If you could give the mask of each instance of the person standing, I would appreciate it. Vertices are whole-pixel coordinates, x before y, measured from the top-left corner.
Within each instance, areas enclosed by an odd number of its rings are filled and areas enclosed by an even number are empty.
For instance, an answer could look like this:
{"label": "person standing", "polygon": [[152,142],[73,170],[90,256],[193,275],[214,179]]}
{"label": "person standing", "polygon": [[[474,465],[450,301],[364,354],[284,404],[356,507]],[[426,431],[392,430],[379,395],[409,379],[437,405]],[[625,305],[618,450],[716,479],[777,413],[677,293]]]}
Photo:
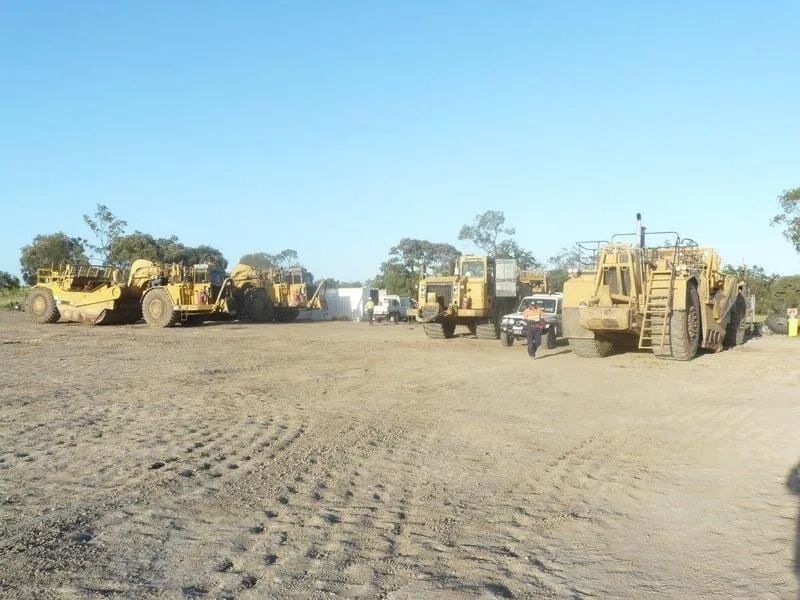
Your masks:
{"label": "person standing", "polygon": [[374,303],[371,298],[366,302],[366,303],[364,308],[368,319],[369,325],[371,326],[373,325]]}
{"label": "person standing", "polygon": [[522,316],[528,323],[527,341],[528,343],[528,354],[531,358],[535,358],[536,352],[541,345],[541,338],[542,328],[544,323],[543,318],[543,310],[534,303],[530,303],[524,311]]}

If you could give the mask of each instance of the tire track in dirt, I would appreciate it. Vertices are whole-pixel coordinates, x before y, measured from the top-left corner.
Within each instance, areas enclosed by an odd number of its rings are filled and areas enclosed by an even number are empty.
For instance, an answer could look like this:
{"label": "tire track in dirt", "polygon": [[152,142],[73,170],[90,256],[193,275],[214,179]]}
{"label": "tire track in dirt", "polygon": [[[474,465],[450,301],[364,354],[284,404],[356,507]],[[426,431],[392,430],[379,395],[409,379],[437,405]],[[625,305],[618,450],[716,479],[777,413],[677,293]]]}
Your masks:
{"label": "tire track in dirt", "polygon": [[[330,563],[340,552],[347,553],[347,541],[338,539],[339,527],[347,527],[349,521],[361,508],[354,502],[355,494],[346,492],[353,475],[350,465],[371,455],[380,444],[379,440],[394,436],[396,432],[383,429],[380,423],[349,423],[342,430],[329,432],[335,436],[326,444],[295,456],[278,455],[276,465],[279,469],[278,485],[263,491],[271,496],[271,507],[263,511],[268,520],[256,526],[260,534],[246,546],[232,549],[237,554],[238,572],[245,571],[257,581],[265,580],[270,586],[271,593],[293,593],[314,581],[319,591],[323,590],[326,574],[316,575],[318,565]],[[229,577],[220,577],[208,588],[224,594],[234,593],[236,581]],[[255,470],[248,478],[251,486],[260,474]],[[253,591],[254,598],[259,592]]]}
{"label": "tire track in dirt", "polygon": [[648,482],[657,476],[637,456],[637,445],[646,442],[629,433],[608,433],[589,435],[548,461],[536,479],[535,486],[528,485],[506,490],[507,495],[502,502],[486,508],[494,516],[489,535],[481,535],[480,527],[471,533],[474,540],[470,545],[477,560],[500,567],[510,581],[519,580],[543,593],[561,596],[580,597],[599,593],[591,579],[582,581],[572,565],[574,549],[563,548],[563,530],[568,529],[571,537],[582,540],[581,561],[601,564],[606,552],[604,537],[629,516],[629,511],[640,504],[646,495]]}

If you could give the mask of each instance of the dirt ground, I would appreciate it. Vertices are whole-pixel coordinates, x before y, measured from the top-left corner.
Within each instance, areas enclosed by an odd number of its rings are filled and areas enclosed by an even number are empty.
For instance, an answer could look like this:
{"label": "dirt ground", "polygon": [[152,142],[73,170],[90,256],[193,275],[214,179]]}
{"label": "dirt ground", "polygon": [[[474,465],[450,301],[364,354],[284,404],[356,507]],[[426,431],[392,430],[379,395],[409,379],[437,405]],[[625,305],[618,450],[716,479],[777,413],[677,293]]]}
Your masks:
{"label": "dirt ground", "polygon": [[601,359],[579,359],[564,344],[531,362],[523,349],[475,339],[427,340],[419,326],[363,323],[219,324],[161,330],[135,326],[30,325],[22,313],[0,312],[0,595],[15,598],[164,598],[381,597],[401,599],[475,597],[796,598],[799,497],[788,480],[800,456],[800,341],[776,336],[754,340],[736,349],[682,363],[660,361],[643,352]]}

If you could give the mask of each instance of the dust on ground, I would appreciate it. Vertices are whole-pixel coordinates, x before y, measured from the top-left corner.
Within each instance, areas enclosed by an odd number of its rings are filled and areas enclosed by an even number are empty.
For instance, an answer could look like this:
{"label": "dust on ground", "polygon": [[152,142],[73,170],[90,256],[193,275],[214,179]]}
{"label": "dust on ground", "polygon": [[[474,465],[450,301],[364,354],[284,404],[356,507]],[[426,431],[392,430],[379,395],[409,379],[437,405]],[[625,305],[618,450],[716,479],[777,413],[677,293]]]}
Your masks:
{"label": "dust on ground", "polygon": [[797,597],[798,496],[787,482],[800,456],[800,388],[797,371],[800,342],[775,336],[687,363],[659,361],[647,353],[630,353],[599,360],[579,359],[564,344],[530,361],[522,347],[474,339],[427,340],[419,326],[363,323],[219,324],[161,330],[135,326],[30,325],[23,314],[0,312],[0,595],[17,598],[186,598],[344,597],[351,598],[500,597]]}

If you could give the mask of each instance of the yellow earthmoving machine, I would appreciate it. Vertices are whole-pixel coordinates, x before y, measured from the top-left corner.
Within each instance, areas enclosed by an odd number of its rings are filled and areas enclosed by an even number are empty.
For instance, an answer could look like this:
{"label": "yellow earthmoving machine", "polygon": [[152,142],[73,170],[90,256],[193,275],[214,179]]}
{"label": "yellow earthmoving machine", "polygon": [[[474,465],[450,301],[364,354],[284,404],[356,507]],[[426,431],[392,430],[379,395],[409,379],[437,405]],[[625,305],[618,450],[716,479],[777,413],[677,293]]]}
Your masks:
{"label": "yellow earthmoving machine", "polygon": [[549,293],[546,271],[520,270],[518,278],[521,288],[519,292],[522,296],[526,296],[534,294],[540,294]]}
{"label": "yellow earthmoving machine", "polygon": [[[736,278],[721,272],[722,262],[713,248],[699,247],[692,239],[683,239],[675,232],[647,232],[641,223],[641,215],[637,215],[636,233],[613,236],[611,242],[579,243],[579,249],[590,251],[573,271],[564,285],[563,306],[563,332],[575,354],[584,357],[602,357],[610,354],[617,348],[647,349],[659,357],[678,360],[690,360],[702,349],[716,351],[743,343],[746,328],[747,294]],[[668,241],[652,247],[646,245],[646,237]],[[634,243],[623,242],[624,237],[635,237]]]}
{"label": "yellow earthmoving machine", "polygon": [[241,315],[253,321],[262,322],[273,321],[275,310],[273,300],[269,293],[269,287],[271,283],[266,281],[259,270],[244,263],[239,263],[232,268],[229,276],[233,286],[233,295],[237,306],[241,308]]}
{"label": "yellow earthmoving machine", "polygon": [[[312,275],[300,267],[295,267],[280,271],[269,271],[268,279],[271,283],[272,299],[274,304],[275,320],[284,322],[296,320],[301,310],[327,309],[324,292],[325,292],[325,280],[320,281],[314,289]],[[314,292],[310,293],[313,288]]]}
{"label": "yellow earthmoving machine", "polygon": [[140,259],[133,262],[128,281],[128,287],[141,290],[141,312],[149,327],[169,327],[179,323],[186,326],[201,324],[203,321],[219,317],[235,316],[237,311],[233,293],[233,284],[221,269],[205,263],[188,266],[176,263],[168,264],[157,264],[148,260]]}
{"label": "yellow earthmoving machine", "polygon": [[141,316],[138,290],[129,288],[120,281],[121,275],[118,269],[108,266],[99,266],[67,264],[57,269],[51,268],[37,269],[37,281],[29,293],[25,303],[26,314],[36,323],[54,323],[60,320],[96,324],[108,324],[135,323]]}
{"label": "yellow earthmoving machine", "polygon": [[419,282],[417,307],[414,315],[416,320],[423,323],[426,335],[430,338],[452,338],[456,325],[464,325],[480,339],[498,339],[501,316],[515,310],[519,293],[519,270],[514,259],[494,259],[486,256],[464,255],[457,258],[453,276],[428,276],[423,272]]}

